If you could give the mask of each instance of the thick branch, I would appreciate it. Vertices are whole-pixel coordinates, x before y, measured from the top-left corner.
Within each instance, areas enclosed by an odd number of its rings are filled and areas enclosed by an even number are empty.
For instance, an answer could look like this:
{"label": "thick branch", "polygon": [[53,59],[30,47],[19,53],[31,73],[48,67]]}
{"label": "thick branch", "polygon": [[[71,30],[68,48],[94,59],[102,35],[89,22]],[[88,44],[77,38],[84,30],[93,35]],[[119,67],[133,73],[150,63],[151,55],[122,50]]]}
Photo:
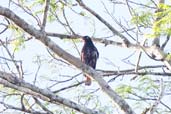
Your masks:
{"label": "thick branch", "polygon": [[7,73],[0,71],[0,84],[3,84],[5,86],[21,91],[27,94],[29,94],[39,98],[46,101],[59,105],[59,103],[76,110],[81,112],[85,114],[100,114],[102,113],[98,113],[98,112],[87,108],[67,99],[61,97],[57,95],[56,95],[49,90],[41,89],[37,87],[36,86],[26,82],[8,73]]}
{"label": "thick branch", "polygon": [[[86,73],[87,74],[93,77],[98,83],[104,92],[114,101],[115,105],[119,107],[125,114],[135,114],[134,112],[128,104],[114,91],[112,89],[108,84],[102,77],[103,76],[95,71],[95,70],[88,66],[83,63],[77,58],[68,53],[57,45],[56,44],[56,43],[51,40],[51,39],[46,36],[45,32],[42,32],[38,30],[29,24],[19,17],[13,12],[7,8],[1,7],[0,5],[0,15],[2,15],[8,18],[14,22],[14,23],[20,27],[25,31],[31,35],[32,35],[38,40],[39,40],[45,45],[49,48],[55,53],[59,56],[61,57],[75,66],[79,69]],[[52,95],[52,100],[50,101],[54,101],[56,97],[57,96],[53,96],[51,93],[50,96]],[[76,103],[71,103],[75,105],[71,108],[73,108],[77,110],[78,107],[74,107],[74,106],[78,106],[74,104]],[[87,112],[83,109],[81,110],[79,110],[79,111],[87,113]],[[40,94],[46,94],[46,93],[43,89],[43,93]],[[65,102],[61,101],[62,102],[59,102],[63,104],[67,102]],[[70,105],[66,104],[65,105],[70,107]],[[91,114],[92,113],[88,113],[89,114]],[[41,91],[36,91],[39,92]]]}
{"label": "thick branch", "polygon": [[[137,45],[135,44],[131,44],[127,47],[125,48],[128,48],[138,50],[142,51],[140,52],[144,51],[151,59],[153,59],[149,54],[151,53],[157,57],[159,62],[160,61],[162,60],[166,67],[171,71],[171,65],[170,61],[169,61],[165,58],[166,56],[162,49],[160,49],[155,46],[150,47],[144,46],[142,46],[138,44]],[[107,45],[111,45],[119,47],[125,47],[122,43],[110,40],[97,38],[93,38],[93,41],[105,44],[105,46]],[[48,33],[50,32],[46,33],[46,35],[54,37],[58,37],[62,39],[68,38],[69,39],[74,39],[79,37],[83,37],[79,35],[68,35],[56,33]]]}

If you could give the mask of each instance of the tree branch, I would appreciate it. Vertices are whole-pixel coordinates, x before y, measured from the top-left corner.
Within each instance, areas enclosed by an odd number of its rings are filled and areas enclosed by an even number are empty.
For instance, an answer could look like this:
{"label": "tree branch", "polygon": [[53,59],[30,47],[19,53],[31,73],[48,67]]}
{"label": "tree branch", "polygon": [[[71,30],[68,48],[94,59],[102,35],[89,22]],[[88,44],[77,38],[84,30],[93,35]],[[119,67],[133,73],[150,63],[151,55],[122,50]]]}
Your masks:
{"label": "tree branch", "polygon": [[163,79],[161,79],[160,82],[160,91],[157,99],[153,104],[150,109],[150,114],[153,114],[156,110],[157,106],[159,105],[164,94],[164,90]]}
{"label": "tree branch", "polygon": [[[33,35],[36,39],[40,41],[49,48],[55,53],[78,68],[90,76],[92,76],[98,83],[102,89],[112,100],[117,107],[126,114],[135,114],[134,112],[128,104],[114,91],[112,89],[104,79],[103,79],[101,74],[96,72],[94,69],[83,63],[77,58],[68,53],[57,45],[56,43],[46,36],[45,32],[42,32],[30,25],[18,16],[13,12],[7,8],[1,7],[0,5],[0,15],[2,15],[8,18],[14,22],[14,23],[20,27],[25,31],[31,35]],[[79,106],[75,103],[66,101],[65,99],[61,98],[58,96],[54,96],[54,94],[40,89],[36,87],[35,92],[42,94],[44,94],[46,97],[51,96],[51,97],[50,101],[53,102],[57,101],[55,102],[61,103],[78,111],[83,112],[87,114],[93,114],[98,112],[93,111],[92,113],[92,110],[88,109],[86,110],[91,111],[88,113],[84,108],[86,107],[79,108],[82,106]],[[27,83],[27,86],[25,87],[29,87],[29,90],[33,86]],[[20,82],[15,82],[15,84],[19,83]],[[5,83],[1,82],[4,84],[7,84]],[[0,75],[4,75],[4,72],[3,74]],[[11,87],[13,87],[12,84]],[[20,85],[21,87],[21,82]],[[17,89],[16,87],[15,89]],[[38,96],[40,96],[39,94]],[[47,101],[47,98],[46,99]],[[64,100],[61,100],[62,99]]]}
{"label": "tree branch", "polygon": [[122,39],[125,46],[127,47],[130,43],[128,39],[113,27],[106,21],[98,14],[94,11],[84,4],[82,0],[76,0],[79,4],[79,5],[88,11],[93,15],[104,24],[109,28],[109,31],[110,29],[113,33],[113,34],[118,36]]}
{"label": "tree branch", "polygon": [[3,84],[4,86],[12,88],[33,96],[37,97],[41,99],[58,105],[61,104],[62,104],[68,107],[76,110],[85,114],[102,114],[102,113],[92,110],[80,105],[75,103],[75,102],[69,100],[61,97],[57,95],[56,95],[49,90],[41,89],[37,87],[36,86],[26,82],[20,79],[15,76],[14,76],[11,74],[0,71],[0,84]]}
{"label": "tree branch", "polygon": [[37,98],[33,97],[33,98],[38,105],[45,111],[49,114],[53,114],[53,112],[52,112],[41,103]]}
{"label": "tree branch", "polygon": [[48,13],[49,8],[50,0],[46,0],[44,12],[43,21],[41,28],[42,31],[46,30],[45,29],[47,19]]}
{"label": "tree branch", "polygon": [[49,113],[36,111],[33,110],[25,109],[13,106],[9,104],[3,103],[5,102],[0,102],[0,104],[4,105],[5,108],[10,109],[16,110],[19,111],[28,113],[33,114],[47,114]]}

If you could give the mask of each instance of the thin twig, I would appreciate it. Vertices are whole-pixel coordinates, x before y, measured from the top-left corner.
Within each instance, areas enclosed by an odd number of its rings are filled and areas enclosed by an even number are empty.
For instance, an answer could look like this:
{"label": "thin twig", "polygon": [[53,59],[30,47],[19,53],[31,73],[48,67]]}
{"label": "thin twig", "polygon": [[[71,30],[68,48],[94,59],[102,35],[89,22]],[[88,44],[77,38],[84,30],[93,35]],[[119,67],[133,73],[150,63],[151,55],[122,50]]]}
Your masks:
{"label": "thin twig", "polygon": [[[69,23],[69,22],[65,14],[65,10],[63,8],[63,15],[65,20],[68,27],[74,36],[76,34]],[[72,41],[76,50],[78,51],[76,52],[80,55],[78,56],[81,56],[80,52],[74,40],[72,38]]]}
{"label": "thin twig", "polygon": [[51,57],[56,60],[66,64],[67,65],[69,66],[72,65],[67,62],[61,59],[59,59],[52,53],[54,52],[51,52],[47,47],[47,50]]}
{"label": "thin twig", "polygon": [[39,61],[38,66],[38,67],[35,74],[33,83],[35,86],[37,79],[37,77],[41,67],[41,63]]}
{"label": "thin twig", "polygon": [[38,16],[33,14],[33,12],[29,7],[25,6],[24,8],[22,3],[19,3],[19,4],[11,0],[11,4],[12,3],[19,7],[25,12],[29,15],[33,17],[37,22],[40,27],[41,23],[41,22]]}
{"label": "thin twig", "polygon": [[[133,4],[141,6],[152,9],[156,9],[156,7],[154,7],[140,3],[138,3],[134,1],[128,0],[128,2]],[[151,0],[151,1],[152,1],[153,0]]]}
{"label": "thin twig", "polygon": [[4,26],[5,27],[1,32],[0,30],[0,34],[4,33],[8,28],[8,25],[4,24],[5,23],[0,23],[0,25]]}
{"label": "thin twig", "polygon": [[23,79],[23,75],[21,71],[20,72],[20,67],[19,66],[14,59],[14,57],[11,53],[7,47],[8,46],[4,46],[6,45],[1,41],[3,40],[0,40],[1,45],[5,48],[7,52],[13,63],[16,68],[19,75],[19,78]]}
{"label": "thin twig", "polygon": [[64,87],[58,90],[53,91],[54,94],[55,92],[55,94],[59,92],[63,91],[67,89],[72,89],[70,88],[76,87],[86,82],[83,81],[78,83],[65,87]]}
{"label": "thin twig", "polygon": [[119,36],[123,41],[123,45],[125,45],[127,47],[130,43],[130,41],[122,34],[113,27],[105,20],[98,14],[94,11],[84,4],[82,0],[76,0],[79,4],[79,5],[88,11],[93,15],[105,25],[109,28],[109,31],[110,29],[113,33],[115,35]]}
{"label": "thin twig", "polygon": [[165,50],[164,49],[168,42],[170,38],[170,35],[168,34],[164,43],[162,44],[161,49],[161,50]]}
{"label": "thin twig", "polygon": [[7,109],[5,110],[9,109],[12,110],[10,109],[15,110],[22,112],[24,112],[32,114],[48,114],[46,113],[32,110],[26,110],[28,109],[23,110],[22,108],[16,107],[12,105],[4,103],[5,102],[0,102],[0,104],[1,104]]}
{"label": "thin twig", "polygon": [[48,113],[46,114],[53,114],[53,112],[49,110],[49,109],[44,106],[46,105],[44,105],[35,97],[33,97],[33,98],[38,105],[45,111]]}
{"label": "thin twig", "polygon": [[22,110],[26,110],[24,103],[24,94],[22,94],[21,97],[21,106]]}
{"label": "thin twig", "polygon": [[[119,25],[123,31],[124,32],[119,32],[121,33],[125,32],[131,39],[135,40],[133,36],[128,32],[129,28],[128,30],[124,25],[120,24],[122,23],[120,22],[112,15],[111,14],[103,2],[102,3],[108,15],[113,19],[115,23]],[[132,30],[131,28],[130,30]]]}
{"label": "thin twig", "polygon": [[83,73],[79,73],[73,76],[68,79],[60,81],[56,80],[51,80],[49,81],[53,81],[56,82],[47,88],[51,88],[60,83],[62,83],[70,81],[77,77],[81,74]]}
{"label": "thin twig", "polygon": [[[135,68],[135,72],[138,72],[138,69],[141,57],[142,53],[143,52],[139,51],[137,60],[136,64],[137,63]],[[141,45],[144,46],[146,41],[146,39],[143,40]]]}
{"label": "thin twig", "polygon": [[153,114],[156,110],[157,106],[159,105],[164,94],[164,90],[163,79],[161,77],[160,84],[160,91],[157,99],[153,104],[150,109],[150,114]]}

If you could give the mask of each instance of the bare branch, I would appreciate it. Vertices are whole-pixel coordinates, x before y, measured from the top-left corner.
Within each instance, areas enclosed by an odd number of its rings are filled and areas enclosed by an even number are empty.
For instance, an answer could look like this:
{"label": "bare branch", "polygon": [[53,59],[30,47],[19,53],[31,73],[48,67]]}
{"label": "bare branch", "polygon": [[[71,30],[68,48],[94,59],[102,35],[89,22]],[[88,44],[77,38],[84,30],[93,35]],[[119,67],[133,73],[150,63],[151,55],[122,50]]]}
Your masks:
{"label": "bare branch", "polygon": [[45,111],[49,114],[53,114],[53,112],[52,112],[43,105],[37,98],[33,97],[33,98],[38,105]]}
{"label": "bare branch", "polygon": [[21,97],[21,106],[22,110],[26,110],[24,103],[24,94],[22,94]]}
{"label": "bare branch", "polygon": [[0,23],[0,25],[4,26],[4,28],[1,32],[0,30],[0,34],[4,33],[8,28],[8,25],[4,24],[5,23]]}
{"label": "bare branch", "polygon": [[128,0],[129,2],[130,3],[134,4],[148,8],[152,9],[156,9],[156,7],[153,7],[145,4],[139,3],[133,2],[135,1]]}
{"label": "bare branch", "polygon": [[[67,25],[73,35],[75,35],[76,34],[69,23],[69,22],[65,14],[65,10],[63,8],[63,15]],[[74,45],[75,49],[76,49],[78,54],[81,55],[77,46],[74,40],[72,38],[72,41]]]}
{"label": "bare branch", "polygon": [[69,89],[74,87],[78,87],[77,86],[82,84],[86,82],[83,81],[78,83],[65,87],[64,87],[58,90],[53,91],[53,93],[57,93],[67,89]]}
{"label": "bare branch", "polygon": [[155,112],[156,108],[159,104],[160,103],[162,98],[164,94],[164,90],[163,79],[161,77],[160,84],[160,91],[157,99],[153,104],[150,109],[150,114],[153,114]]}
{"label": "bare branch", "polygon": [[98,14],[94,11],[85,5],[82,0],[76,0],[80,5],[81,6],[88,11],[98,19],[110,29],[113,33],[113,34],[118,36],[122,39],[125,46],[128,46],[130,43],[128,39],[118,31],[114,28],[106,21]]}
{"label": "bare branch", "polygon": [[17,3],[11,0],[10,1],[10,2],[21,8],[21,9],[29,15],[33,17],[37,22],[38,25],[41,26],[41,21],[38,16],[33,14],[31,9],[28,7],[23,7],[22,3]]}
{"label": "bare branch", "polygon": [[45,29],[47,19],[48,13],[49,8],[50,0],[46,0],[44,12],[43,18],[43,22],[41,28],[42,31],[46,30]]}
{"label": "bare branch", "polygon": [[45,89],[41,89],[35,86],[20,79],[8,73],[7,73],[0,71],[0,84],[3,84],[4,86],[12,88],[20,91],[26,93],[24,94],[29,94],[33,96],[37,97],[41,99],[58,105],[61,104],[65,105],[66,106],[76,110],[85,114],[102,114],[102,113],[92,110],[78,104],[77,104],[74,102],[67,99],[66,99],[54,94],[54,93],[49,90]]}
{"label": "bare branch", "polygon": [[[138,72],[138,69],[141,57],[142,53],[143,52],[139,51],[137,60],[136,64],[137,63],[135,68],[135,72]],[[146,39],[144,39],[140,45],[144,46],[145,45]]]}
{"label": "bare branch", "polygon": [[22,80],[23,76],[22,72],[23,73],[22,71],[21,71],[19,66],[14,59],[13,55],[11,53],[7,47],[8,46],[4,46],[6,45],[1,41],[3,40],[0,40],[1,45],[5,48],[11,60],[15,66],[19,75],[19,76]]}
{"label": "bare branch", "polygon": [[159,3],[165,3],[165,0],[159,0]]}
{"label": "bare branch", "polygon": [[162,50],[164,50],[165,47],[169,41],[170,37],[170,35],[168,34],[164,43],[162,44],[161,49]]}
{"label": "bare branch", "polygon": [[9,104],[3,103],[5,102],[0,102],[0,104],[5,105],[3,106],[7,109],[6,110],[8,109],[17,110],[19,111],[28,113],[33,114],[49,114],[47,113],[42,112],[31,110],[29,110],[17,107],[13,106]]}
{"label": "bare branch", "polygon": [[[99,85],[106,94],[113,100],[114,104],[126,114],[135,114],[134,112],[128,104],[114,91],[112,89],[104,79],[103,79],[101,74],[97,73],[94,69],[83,63],[77,58],[68,53],[64,50],[61,48],[54,42],[49,38],[47,37],[45,33],[38,30],[29,24],[19,17],[17,15],[7,8],[1,7],[0,5],[0,15],[3,15],[12,20],[15,24],[19,26],[25,31],[31,35],[33,35],[36,39],[40,41],[49,48],[55,53],[59,56],[61,57],[75,66],[79,69],[81,70],[90,76],[91,76],[97,81]],[[82,109],[81,111],[84,111],[86,114],[85,110]],[[70,105],[64,104],[68,106]],[[81,109],[77,110],[80,111],[80,110]],[[73,108],[75,109],[74,106]],[[62,103],[64,103],[63,101]],[[88,114],[90,114],[89,112]]]}

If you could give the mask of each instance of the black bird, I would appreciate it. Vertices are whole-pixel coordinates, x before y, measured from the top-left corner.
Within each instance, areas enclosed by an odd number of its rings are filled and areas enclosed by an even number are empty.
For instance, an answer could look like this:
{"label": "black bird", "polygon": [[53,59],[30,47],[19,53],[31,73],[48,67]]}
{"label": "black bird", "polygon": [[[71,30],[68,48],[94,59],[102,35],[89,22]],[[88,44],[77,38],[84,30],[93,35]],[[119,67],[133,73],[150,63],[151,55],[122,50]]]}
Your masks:
{"label": "black bird", "polygon": [[[82,38],[84,42],[84,45],[81,52],[81,61],[86,64],[90,66],[94,69],[96,68],[96,63],[99,56],[99,53],[97,49],[94,45],[90,37],[89,36],[85,36]],[[91,77],[87,75],[83,75],[86,77],[85,85],[91,85]]]}

